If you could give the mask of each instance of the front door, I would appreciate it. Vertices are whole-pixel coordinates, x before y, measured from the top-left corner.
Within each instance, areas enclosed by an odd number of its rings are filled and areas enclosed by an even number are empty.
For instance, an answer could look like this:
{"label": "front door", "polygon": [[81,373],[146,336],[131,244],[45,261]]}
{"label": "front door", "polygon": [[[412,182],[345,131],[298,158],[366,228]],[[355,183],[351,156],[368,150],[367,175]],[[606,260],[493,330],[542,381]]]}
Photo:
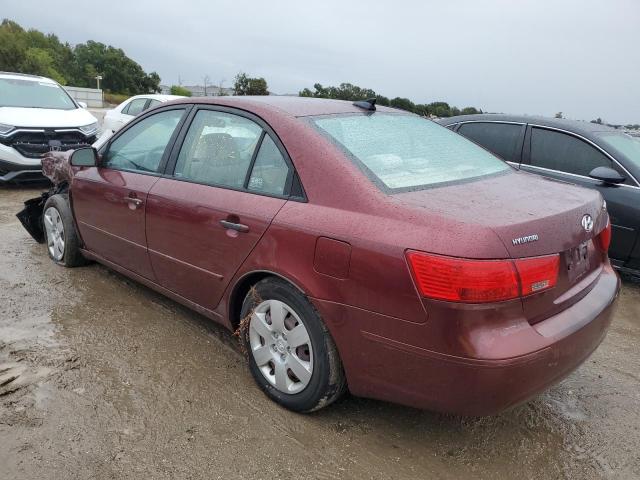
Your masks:
{"label": "front door", "polygon": [[170,290],[210,310],[216,307],[228,283],[269,226],[273,218],[286,202],[293,171],[271,136],[255,121],[244,116],[203,107],[195,115],[176,158],[175,169],[171,178],[162,178],[152,188],[149,194],[147,208],[147,238],[151,262],[159,283]]}
{"label": "front door", "polygon": [[100,256],[146,278],[154,279],[147,251],[145,225],[145,214],[148,191],[158,180],[163,158],[178,125],[185,112],[185,107],[167,110],[145,117],[117,135],[106,148],[97,167],[83,168],[74,175],[72,190],[72,200],[79,231],[86,248]]}

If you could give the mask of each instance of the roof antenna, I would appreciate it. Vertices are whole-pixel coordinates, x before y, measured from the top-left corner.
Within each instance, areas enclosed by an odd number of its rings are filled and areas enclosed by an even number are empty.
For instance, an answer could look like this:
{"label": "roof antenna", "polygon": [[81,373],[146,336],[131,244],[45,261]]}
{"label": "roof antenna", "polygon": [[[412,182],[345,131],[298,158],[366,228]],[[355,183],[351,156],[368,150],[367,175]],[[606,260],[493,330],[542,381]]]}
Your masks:
{"label": "roof antenna", "polygon": [[359,101],[353,102],[353,105],[357,107],[362,108],[369,111],[375,111],[376,109],[376,98],[371,98],[363,101]]}

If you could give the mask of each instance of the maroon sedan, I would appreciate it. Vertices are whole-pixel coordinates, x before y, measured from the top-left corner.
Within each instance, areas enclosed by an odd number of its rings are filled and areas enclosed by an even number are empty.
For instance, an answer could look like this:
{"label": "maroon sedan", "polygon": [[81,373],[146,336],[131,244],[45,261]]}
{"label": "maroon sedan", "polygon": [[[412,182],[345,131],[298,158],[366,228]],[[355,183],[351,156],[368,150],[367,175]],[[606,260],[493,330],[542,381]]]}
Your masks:
{"label": "maroon sedan", "polygon": [[76,266],[88,259],[98,261],[188,306],[232,330],[240,329],[254,380],[269,397],[291,410],[309,412],[330,404],[348,388],[353,394],[429,409],[471,415],[489,414],[526,400],[565,377],[591,354],[606,334],[620,285],[607,257],[611,229],[600,193],[517,171],[487,151],[443,127],[418,116],[368,103],[284,97],[184,99],[145,112],[111,138],[100,150],[80,149],[71,154],[68,187],[61,180],[44,207],[43,220],[50,257],[64,266]]}

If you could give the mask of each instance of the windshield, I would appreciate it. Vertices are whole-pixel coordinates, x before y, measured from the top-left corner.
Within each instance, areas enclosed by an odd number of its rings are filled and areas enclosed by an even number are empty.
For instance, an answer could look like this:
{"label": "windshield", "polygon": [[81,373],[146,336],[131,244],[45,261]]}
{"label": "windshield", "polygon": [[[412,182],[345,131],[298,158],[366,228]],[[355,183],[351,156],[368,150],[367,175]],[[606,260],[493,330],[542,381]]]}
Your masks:
{"label": "windshield", "polygon": [[614,148],[626,156],[635,166],[640,167],[640,139],[631,136],[626,134],[615,132],[607,132],[605,133],[597,133],[597,136],[601,138],[604,143]]}
{"label": "windshield", "polygon": [[417,189],[442,184],[467,180],[506,171],[510,168],[502,161],[487,151],[461,136],[435,123],[414,115],[383,113],[342,115],[313,118],[313,123],[347,151],[376,183],[392,191]]}
{"label": "windshield", "polygon": [[5,78],[0,80],[0,107],[15,107],[32,108],[55,109],[69,110],[77,108],[74,102],[64,89],[53,83],[19,79],[9,79]]}

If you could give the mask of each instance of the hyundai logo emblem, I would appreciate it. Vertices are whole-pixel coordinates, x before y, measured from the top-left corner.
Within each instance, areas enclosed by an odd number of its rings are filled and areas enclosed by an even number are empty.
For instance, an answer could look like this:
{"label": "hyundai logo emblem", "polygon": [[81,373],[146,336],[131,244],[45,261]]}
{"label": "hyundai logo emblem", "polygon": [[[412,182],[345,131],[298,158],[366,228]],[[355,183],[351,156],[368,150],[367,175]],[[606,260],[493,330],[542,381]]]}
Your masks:
{"label": "hyundai logo emblem", "polygon": [[585,214],[582,218],[581,224],[585,231],[590,233],[593,229],[594,223],[592,218],[589,214]]}

